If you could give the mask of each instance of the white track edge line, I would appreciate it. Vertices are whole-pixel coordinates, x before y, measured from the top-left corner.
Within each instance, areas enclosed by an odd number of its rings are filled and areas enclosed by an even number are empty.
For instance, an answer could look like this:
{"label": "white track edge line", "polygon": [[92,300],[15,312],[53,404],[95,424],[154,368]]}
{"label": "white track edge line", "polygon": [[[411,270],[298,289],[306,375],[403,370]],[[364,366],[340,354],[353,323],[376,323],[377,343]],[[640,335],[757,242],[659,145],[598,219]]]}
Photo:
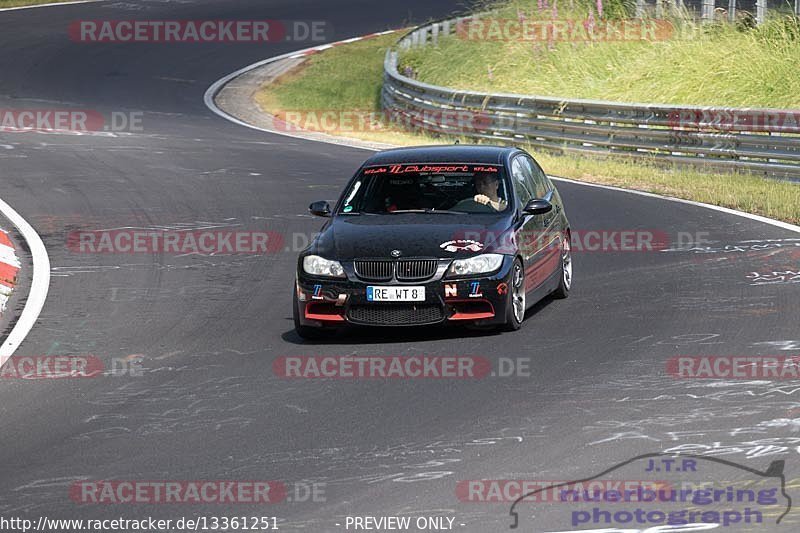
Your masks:
{"label": "white track edge line", "polygon": [[31,225],[9,205],[0,198],[0,211],[19,231],[27,243],[33,259],[33,272],[31,286],[24,308],[11,332],[0,347],[0,368],[11,357],[35,324],[44,305],[48,293],[50,280],[50,261],[45,246],[40,237]]}
{"label": "white track edge line", "polygon": [[[214,99],[220,90],[228,83],[234,79],[257,68],[286,58],[301,57],[304,52],[316,50],[320,47],[311,47],[266,59],[252,64],[238,70],[214,82],[206,91],[204,95],[204,103],[215,114],[229,121],[241,126],[263,132],[309,141],[350,147],[374,152],[381,150],[357,144],[367,142],[356,139],[347,139],[346,137],[327,139],[310,138],[298,135],[272,130],[249,124],[226,113],[215,104]],[[758,215],[720,206],[647,192],[612,186],[579,181],[555,176],[549,176],[554,179],[579,185],[600,188],[695,206],[737,216],[800,233],[800,226]],[[374,35],[380,35],[391,32],[384,32]],[[340,41],[332,44],[339,44],[345,41]]]}
{"label": "white track edge line", "polygon": [[0,12],[13,11],[38,8],[61,6],[79,4],[89,3],[93,3],[98,2],[104,0],[72,0],[74,1],[62,2],[57,2],[42,4],[38,4],[22,6],[18,6],[5,8],[0,8]]}
{"label": "white track edge line", "polygon": [[549,176],[553,179],[579,185],[587,186],[628,193],[668,201],[676,202],[709,209],[749,219],[778,227],[795,232],[800,233],[800,226],[766,217],[716,205],[673,197],[661,195],[654,193],[600,184],[579,181],[556,176]]}
{"label": "white track edge line", "polygon": [[[307,141],[314,141],[328,144],[344,146],[371,151],[380,151],[380,149],[357,145],[367,141],[362,141],[331,137],[331,139],[310,139],[304,136],[267,129],[243,121],[227,113],[218,107],[214,100],[223,87],[236,78],[262,66],[285,59],[302,57],[308,52],[319,50],[320,46],[316,46],[287,53],[262,60],[244,67],[221,78],[208,87],[204,95],[204,105],[217,115],[240,126],[259,131]],[[397,32],[402,30],[389,30],[369,35],[379,36]],[[329,45],[338,45],[345,41],[338,41]],[[360,40],[365,37],[358,37],[354,39]]]}

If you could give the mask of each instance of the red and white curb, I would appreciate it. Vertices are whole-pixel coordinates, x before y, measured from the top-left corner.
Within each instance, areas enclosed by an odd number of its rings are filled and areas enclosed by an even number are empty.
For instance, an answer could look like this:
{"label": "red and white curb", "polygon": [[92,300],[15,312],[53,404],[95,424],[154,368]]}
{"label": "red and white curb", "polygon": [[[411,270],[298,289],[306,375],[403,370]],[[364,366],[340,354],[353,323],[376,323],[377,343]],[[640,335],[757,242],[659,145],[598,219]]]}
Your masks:
{"label": "red and white curb", "polygon": [[[13,355],[35,324],[44,306],[49,289],[50,277],[50,261],[44,244],[41,238],[31,225],[8,204],[0,198],[0,213],[13,225],[24,240],[32,260],[32,269],[30,289],[27,295],[23,309],[9,334],[0,345],[0,368]],[[20,263],[7,233],[3,231],[0,236],[0,283],[3,293],[3,307],[7,303],[9,291],[15,285],[12,283],[7,284],[3,281],[14,281],[20,269]]]}
{"label": "red and white curb", "polygon": [[16,282],[17,274],[20,268],[20,263],[15,251],[14,246],[6,231],[0,228],[0,315],[4,312]]}

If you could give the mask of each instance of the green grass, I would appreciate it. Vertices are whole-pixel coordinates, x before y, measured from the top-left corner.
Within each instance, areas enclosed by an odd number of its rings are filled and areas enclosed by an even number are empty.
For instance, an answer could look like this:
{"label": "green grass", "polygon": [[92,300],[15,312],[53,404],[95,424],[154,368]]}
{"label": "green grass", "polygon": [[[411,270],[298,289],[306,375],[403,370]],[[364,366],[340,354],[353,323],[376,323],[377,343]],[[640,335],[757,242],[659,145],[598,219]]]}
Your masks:
{"label": "green grass", "polygon": [[[479,39],[455,36],[440,40],[439,46],[413,49],[401,55],[401,66],[411,66],[421,81],[457,88],[496,92],[509,92],[546,96],[640,102],[748,107],[799,108],[800,103],[800,25],[795,19],[783,17],[773,19],[757,29],[723,23],[701,27],[676,19],[671,20],[677,30],[670,39],[653,41],[559,42]],[[501,3],[501,10],[493,19],[518,19],[518,13],[524,13],[528,20],[550,18],[553,12],[541,13],[536,10],[537,0],[515,0]],[[558,19],[586,19],[590,10],[586,0],[575,0],[573,11],[562,9],[566,2],[559,2]]]}
{"label": "green grass", "polygon": [[[313,56],[299,69],[284,76],[276,83],[265,87],[255,95],[255,101],[264,110],[283,117],[285,111],[297,111],[322,112],[333,110],[349,112],[354,111],[365,114],[371,113],[380,118],[380,94],[383,77],[383,61],[386,50],[396,42],[401,34],[396,33],[339,46]],[[324,131],[360,139],[391,144],[418,144],[422,142],[435,143],[444,141],[421,135],[410,138],[406,133],[396,131],[383,124],[378,131]]]}
{"label": "green grass", "polygon": [[658,165],[641,161],[616,159],[600,160],[571,156],[560,156],[530,150],[549,174],[578,180],[639,190],[726,207],[800,225],[800,184],[744,174],[711,174],[684,167],[664,168]]}
{"label": "green grass", "polygon": [[14,7],[34,5],[52,3],[71,1],[75,0],[0,0],[0,8]]}
{"label": "green grass", "polygon": [[365,109],[378,109],[383,72],[383,61],[386,49],[398,40],[400,33],[395,33],[332,48],[321,54],[314,55],[299,72],[291,74],[283,79],[285,85],[289,85],[292,89],[287,91],[268,92],[275,100],[275,104],[284,109],[333,109],[342,110]]}
{"label": "green grass", "polygon": [[[710,174],[687,168],[665,168],[642,160],[612,159],[601,160],[585,157],[554,155],[534,149],[530,150],[548,173],[577,180],[618,186],[714,204],[800,224],[800,185],[743,174]],[[276,113],[287,110],[354,110],[379,112],[379,96],[382,83],[382,67],[385,50],[398,39],[397,34],[337,47],[311,57],[302,69],[283,77],[273,84],[265,87],[257,94],[256,100],[264,110]],[[451,139],[433,138],[388,128],[378,131],[341,132],[347,136],[367,140],[402,145],[452,143]]]}

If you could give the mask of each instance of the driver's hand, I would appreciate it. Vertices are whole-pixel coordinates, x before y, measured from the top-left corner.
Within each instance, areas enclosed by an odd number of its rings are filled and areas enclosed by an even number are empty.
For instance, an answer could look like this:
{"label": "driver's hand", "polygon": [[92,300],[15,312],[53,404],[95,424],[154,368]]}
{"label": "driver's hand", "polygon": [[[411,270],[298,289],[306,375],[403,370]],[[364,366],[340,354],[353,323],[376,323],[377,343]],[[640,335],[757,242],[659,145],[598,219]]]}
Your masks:
{"label": "driver's hand", "polygon": [[474,201],[480,204],[485,205],[489,204],[490,200],[491,199],[487,196],[482,194],[478,194],[474,196]]}

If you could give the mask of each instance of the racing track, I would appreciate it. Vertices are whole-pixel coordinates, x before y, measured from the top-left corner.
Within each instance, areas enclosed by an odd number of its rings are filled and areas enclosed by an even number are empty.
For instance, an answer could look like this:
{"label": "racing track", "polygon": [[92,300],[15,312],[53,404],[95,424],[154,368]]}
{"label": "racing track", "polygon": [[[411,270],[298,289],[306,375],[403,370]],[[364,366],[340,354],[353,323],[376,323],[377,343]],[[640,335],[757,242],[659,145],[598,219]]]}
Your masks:
{"label": "racing track", "polygon": [[[222,120],[203,106],[203,93],[213,81],[243,65],[307,45],[81,45],[66,39],[66,25],[77,18],[230,19],[266,18],[332,20],[336,40],[450,13],[457,2],[412,1],[376,4],[365,0],[185,1],[132,0],[0,13],[0,108],[74,108],[144,112],[145,132],[115,136],[0,133],[0,196],[24,216],[43,237],[53,266],[50,292],[39,322],[16,354],[94,354],[104,360],[141,354],[145,375],[66,380],[1,380],[0,515],[69,518],[255,514],[247,506],[77,506],[66,492],[75,479],[267,479],[326,482],[326,503],[283,504],[260,514],[277,514],[287,531],[337,532],[343,516],[453,512],[462,532],[505,531],[509,507],[459,503],[455,496],[456,480],[488,478],[571,479],[586,476],[631,456],[687,444],[725,447],[729,459],[764,469],[771,458],[786,458],[787,478],[797,476],[796,423],[790,410],[800,404],[794,383],[678,381],[664,374],[664,360],[675,355],[800,353],[800,283],[752,285],[746,275],[799,264],[798,254],[785,247],[746,253],[583,253],[575,256],[575,285],[571,299],[538,305],[519,332],[508,335],[415,330],[371,332],[306,346],[292,332],[290,300],[295,254],[199,256],[72,253],[64,244],[69,231],[135,226],[217,225],[311,234],[321,223],[305,214],[310,200],[333,198],[367,152],[247,130]],[[799,238],[797,234],[758,222],[697,207],[569,183],[559,185],[575,230],[644,229],[671,233],[704,231],[715,248],[751,240]],[[280,355],[417,354],[534,358],[532,377],[462,381],[290,381],[273,377],[271,362]],[[769,437],[774,449],[740,444]]]}

